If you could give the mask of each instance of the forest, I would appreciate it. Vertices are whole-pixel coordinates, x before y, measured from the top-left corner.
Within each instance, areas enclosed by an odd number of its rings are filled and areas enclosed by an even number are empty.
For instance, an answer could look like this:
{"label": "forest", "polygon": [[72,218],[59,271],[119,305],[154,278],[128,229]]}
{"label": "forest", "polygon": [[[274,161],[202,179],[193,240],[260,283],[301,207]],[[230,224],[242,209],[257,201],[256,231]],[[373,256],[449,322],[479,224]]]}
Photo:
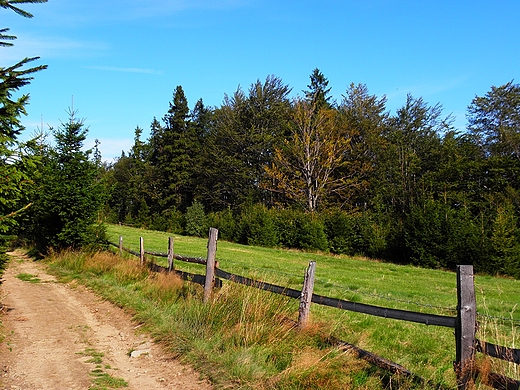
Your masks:
{"label": "forest", "polygon": [[520,86],[512,81],[492,89],[484,96],[474,98],[467,108],[468,127],[462,131],[455,129],[451,115],[444,116],[441,104],[430,105],[422,99],[408,95],[402,107],[392,114],[385,108],[386,98],[370,94],[366,85],[349,85],[338,103],[331,98],[328,80],[318,68],[311,73],[308,89],[291,98],[291,88],[274,75],[254,82],[246,92],[240,88],[224,98],[221,107],[205,107],[201,99],[190,109],[182,86],[177,86],[164,118],[151,120],[149,139],[141,140],[143,129],[136,128],[133,148],[122,153],[115,163],[104,167],[103,179],[111,190],[103,211],[108,221],[192,235],[206,235],[208,226],[219,228],[221,238],[245,244],[327,251],[337,254],[360,255],[395,262],[435,268],[453,269],[456,264],[473,264],[481,272],[520,277],[519,185],[520,151]]}
{"label": "forest", "polygon": [[[453,269],[456,264],[473,264],[478,272],[520,277],[520,174],[520,85],[513,82],[491,87],[487,93],[467,103],[467,129],[454,129],[452,116],[443,113],[441,102],[432,106],[421,98],[408,95],[402,107],[392,113],[387,109],[385,96],[372,95],[365,84],[347,86],[339,102],[331,98],[328,78],[318,69],[312,70],[307,90],[294,94],[291,87],[273,74],[225,96],[220,107],[206,107],[201,99],[190,107],[182,86],[176,86],[163,118],[151,118],[148,138],[143,140],[143,128],[134,128],[134,145],[111,164],[103,161],[97,147],[88,150],[83,146],[89,131],[71,109],[69,120],[50,132],[54,141],[42,134],[28,141],[19,140],[24,128],[21,121],[30,95],[17,95],[45,65],[30,66],[37,56],[0,70],[0,231],[4,245],[14,237],[43,251],[100,244],[104,239],[103,221],[191,235],[206,236],[208,227],[218,227],[222,239],[249,245],[292,248],[361,256],[423,267]],[[6,28],[0,30],[0,46],[10,46],[14,38]],[[28,18],[32,15],[3,0],[0,5]],[[25,0],[21,3],[45,2],[40,0]]]}

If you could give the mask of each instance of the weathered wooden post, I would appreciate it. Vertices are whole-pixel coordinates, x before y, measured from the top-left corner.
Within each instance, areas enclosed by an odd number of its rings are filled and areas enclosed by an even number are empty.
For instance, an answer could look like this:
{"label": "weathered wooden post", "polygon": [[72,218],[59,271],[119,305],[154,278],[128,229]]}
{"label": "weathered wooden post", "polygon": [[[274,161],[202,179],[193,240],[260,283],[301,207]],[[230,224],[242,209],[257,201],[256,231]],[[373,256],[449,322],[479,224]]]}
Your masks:
{"label": "weathered wooden post", "polygon": [[301,329],[305,328],[308,322],[309,315],[310,311],[310,307],[312,300],[315,276],[316,262],[314,261],[310,261],[305,273],[303,286],[302,291],[300,298],[298,326]]}
{"label": "weathered wooden post", "polygon": [[455,330],[456,344],[456,354],[455,369],[457,377],[457,389],[464,390],[471,388],[475,372],[474,358],[475,354],[476,313],[476,302],[474,284],[473,265],[457,265],[457,297],[458,301],[457,308],[457,321]]}
{"label": "weathered wooden post", "polygon": [[144,263],[145,256],[144,243],[143,237],[140,237],[140,264],[143,265]]}
{"label": "weathered wooden post", "polygon": [[123,255],[123,236],[120,235],[119,238],[119,256],[122,257]]}
{"label": "weathered wooden post", "polygon": [[204,288],[204,303],[208,302],[211,296],[215,281],[215,261],[216,255],[218,234],[218,230],[214,228],[209,228],[209,236],[207,249],[206,274]]}
{"label": "weathered wooden post", "polygon": [[173,237],[170,236],[168,239],[168,272],[171,272],[174,268],[174,250]]}

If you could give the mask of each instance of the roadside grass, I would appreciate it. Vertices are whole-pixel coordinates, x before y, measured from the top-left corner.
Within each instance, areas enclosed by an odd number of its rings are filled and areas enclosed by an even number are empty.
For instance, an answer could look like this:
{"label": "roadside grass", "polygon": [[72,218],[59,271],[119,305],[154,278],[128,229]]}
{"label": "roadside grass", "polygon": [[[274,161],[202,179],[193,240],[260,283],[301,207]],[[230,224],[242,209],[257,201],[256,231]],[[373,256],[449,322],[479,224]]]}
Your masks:
{"label": "roadside grass", "polygon": [[141,328],[153,335],[155,339],[167,345],[173,354],[182,361],[190,364],[213,383],[216,388],[263,389],[417,389],[429,388],[416,385],[406,379],[393,377],[383,370],[376,368],[346,352],[340,350],[331,344],[329,336],[334,327],[332,323],[315,321],[304,331],[299,331],[296,326],[298,302],[282,296],[230,283],[217,290],[209,304],[202,303],[203,290],[199,285],[182,281],[174,274],[151,273],[133,258],[122,258],[106,252],[89,255],[85,253],[64,252],[52,254],[47,260],[50,269],[63,282],[75,280],[88,286],[118,305],[131,311],[136,321],[143,324]]}
{"label": "roadside grass", "polygon": [[[315,293],[348,300],[387,307],[442,315],[455,316],[456,300],[456,276],[454,272],[424,269],[380,262],[367,259],[279,249],[245,246],[219,240],[217,256],[221,268],[226,271],[300,290],[305,269],[309,261],[317,261]],[[326,331],[338,338],[385,357],[436,383],[454,385],[453,362],[455,355],[455,341],[452,329],[428,326],[400,321],[385,319],[314,305],[311,310],[313,321],[327,325]],[[520,315],[517,310],[520,287],[520,280],[476,274],[475,283],[477,297],[478,319],[480,326],[477,337],[483,340],[511,347],[517,347]],[[207,239],[183,236],[116,225],[108,225],[108,234],[112,242],[118,242],[119,236],[123,236],[123,246],[139,251],[139,237],[143,237],[146,250],[166,252],[168,236],[174,236],[174,252],[185,256],[206,257]],[[520,379],[515,365],[493,361],[492,366],[506,373],[516,379]],[[204,266],[175,261],[175,268],[204,275]],[[166,265],[166,258],[154,258],[159,265]]]}
{"label": "roadside grass", "polygon": [[92,385],[88,389],[99,390],[104,390],[117,389],[125,387],[128,387],[128,383],[124,379],[116,377],[105,371],[112,368],[108,365],[102,365],[103,361],[104,353],[98,351],[92,348],[87,348],[83,351],[77,354],[90,358],[84,362],[95,364],[95,368],[91,370],[90,375],[92,378]]}
{"label": "roadside grass", "polygon": [[37,283],[41,282],[41,278],[40,280],[37,276],[38,275],[34,275],[26,273],[19,273],[21,274],[17,274],[16,277],[21,280],[24,281],[32,283]]}

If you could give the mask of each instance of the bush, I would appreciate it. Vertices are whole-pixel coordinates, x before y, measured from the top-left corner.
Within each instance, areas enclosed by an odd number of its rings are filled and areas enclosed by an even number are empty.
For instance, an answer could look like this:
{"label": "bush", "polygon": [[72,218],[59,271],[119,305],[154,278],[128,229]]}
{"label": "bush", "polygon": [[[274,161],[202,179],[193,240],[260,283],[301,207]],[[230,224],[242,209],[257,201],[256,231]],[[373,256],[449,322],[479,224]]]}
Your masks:
{"label": "bush", "polygon": [[237,238],[239,243],[247,245],[255,245],[269,247],[274,247],[278,244],[278,240],[274,222],[270,212],[264,205],[254,205],[252,206],[246,206],[242,211],[240,215]]}
{"label": "bush", "polygon": [[354,227],[353,218],[348,215],[347,213],[340,210],[335,210],[324,214],[324,220],[325,232],[327,236],[329,244],[329,248],[333,253],[340,254],[345,254],[352,255],[354,251],[353,236]]}
{"label": "bush", "polygon": [[431,200],[426,200],[420,204],[415,205],[405,220],[404,233],[406,248],[410,255],[410,260],[413,264],[424,267],[454,269],[457,264],[473,264],[478,263],[479,253],[479,236],[478,229],[467,211],[454,209],[442,202]]}
{"label": "bush", "polygon": [[486,265],[486,271],[495,274],[499,273],[509,275],[517,278],[520,277],[520,244],[518,234],[518,223],[514,208],[511,203],[505,203],[498,206],[491,228],[490,239],[490,248],[491,254]]}
{"label": "bush", "polygon": [[183,234],[183,221],[184,217],[182,213],[174,208],[167,210],[160,214],[152,215],[151,222],[150,229],[168,232],[176,234]]}
{"label": "bush", "polygon": [[299,242],[299,248],[306,250],[315,250],[328,251],[328,243],[327,238],[324,231],[324,227],[322,223],[318,220],[312,219],[312,215],[310,220],[304,221],[301,228],[301,234]]}
{"label": "bush", "polygon": [[237,225],[236,218],[234,214],[229,208],[225,210],[208,214],[207,219],[208,226],[216,228],[219,230],[219,238],[225,240],[234,241],[237,235]]}
{"label": "bush", "polygon": [[209,228],[207,225],[207,219],[205,214],[203,205],[199,201],[194,201],[192,205],[188,207],[185,216],[185,234],[192,236],[204,237],[207,233]]}
{"label": "bush", "polygon": [[324,251],[328,250],[328,243],[323,224],[315,214],[306,213],[301,210],[274,210],[272,211],[280,244],[285,247],[290,248],[309,250],[320,250]]}

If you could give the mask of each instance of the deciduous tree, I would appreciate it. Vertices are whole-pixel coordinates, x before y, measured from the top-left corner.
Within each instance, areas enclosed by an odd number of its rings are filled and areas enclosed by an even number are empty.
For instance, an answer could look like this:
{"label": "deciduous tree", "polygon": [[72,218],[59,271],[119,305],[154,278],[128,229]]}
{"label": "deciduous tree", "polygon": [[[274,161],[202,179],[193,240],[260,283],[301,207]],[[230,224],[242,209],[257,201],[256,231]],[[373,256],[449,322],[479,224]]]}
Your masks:
{"label": "deciduous tree", "polygon": [[338,191],[347,184],[341,177],[334,178],[333,173],[345,163],[344,156],[350,148],[350,139],[346,131],[338,122],[337,110],[324,108],[318,109],[315,103],[296,98],[294,102],[291,133],[279,147],[275,147],[275,152],[272,164],[266,167],[266,171],[278,190],[283,192],[286,196],[303,205],[308,211],[316,211],[324,197],[334,191]]}
{"label": "deciduous tree", "polygon": [[202,196],[208,210],[220,210],[228,207],[236,208],[244,202],[273,204],[276,200],[261,186],[266,174],[264,168],[271,162],[275,146],[279,144],[288,130],[290,103],[288,96],[290,88],[277,77],[268,76],[264,82],[257,80],[250,88],[247,95],[240,87],[232,96],[225,96],[222,106],[214,111],[211,129],[206,138],[204,150],[204,168],[206,172],[205,183]]}

